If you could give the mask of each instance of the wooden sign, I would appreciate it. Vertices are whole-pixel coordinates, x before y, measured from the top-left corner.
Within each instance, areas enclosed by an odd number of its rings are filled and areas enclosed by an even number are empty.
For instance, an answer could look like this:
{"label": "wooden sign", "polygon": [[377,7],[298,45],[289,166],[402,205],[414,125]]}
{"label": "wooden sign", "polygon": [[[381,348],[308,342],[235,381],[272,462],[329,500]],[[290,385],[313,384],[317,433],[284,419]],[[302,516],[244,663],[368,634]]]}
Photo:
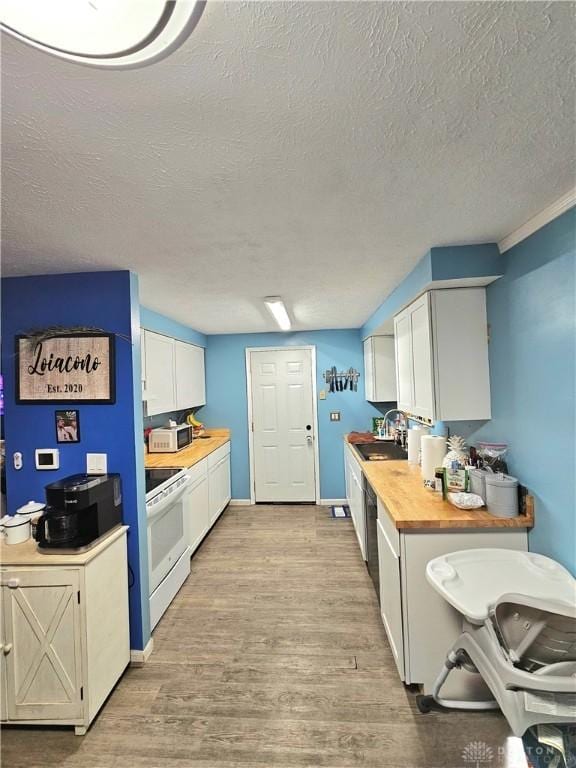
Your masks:
{"label": "wooden sign", "polygon": [[74,333],[56,336],[41,340],[22,336],[16,338],[17,363],[16,368],[16,400],[18,404],[77,403],[110,404],[115,403],[115,340],[113,334]]}

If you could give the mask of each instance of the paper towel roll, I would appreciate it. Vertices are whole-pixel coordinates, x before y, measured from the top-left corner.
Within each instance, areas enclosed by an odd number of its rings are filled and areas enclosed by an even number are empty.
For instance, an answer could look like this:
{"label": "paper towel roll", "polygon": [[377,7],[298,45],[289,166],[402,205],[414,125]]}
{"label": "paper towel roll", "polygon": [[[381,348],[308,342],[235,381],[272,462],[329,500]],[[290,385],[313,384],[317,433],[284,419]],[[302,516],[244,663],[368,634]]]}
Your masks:
{"label": "paper towel roll", "polygon": [[422,475],[423,479],[433,481],[436,468],[442,466],[442,461],[447,451],[446,437],[435,435],[424,435],[421,439],[421,452],[422,458],[421,463]]}
{"label": "paper towel roll", "polygon": [[407,442],[408,448],[408,461],[413,464],[419,464],[421,442],[421,437],[428,432],[424,427],[414,427],[408,430]]}

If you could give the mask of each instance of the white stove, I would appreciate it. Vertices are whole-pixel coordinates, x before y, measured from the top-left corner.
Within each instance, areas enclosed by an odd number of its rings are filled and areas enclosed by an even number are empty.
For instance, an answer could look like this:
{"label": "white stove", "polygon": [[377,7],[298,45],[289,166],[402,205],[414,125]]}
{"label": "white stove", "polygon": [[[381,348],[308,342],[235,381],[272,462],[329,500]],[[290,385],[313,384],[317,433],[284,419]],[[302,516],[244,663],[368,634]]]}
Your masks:
{"label": "white stove", "polygon": [[157,624],[190,572],[190,551],[186,529],[187,513],[186,509],[189,480],[187,470],[178,468],[146,469],[146,507],[148,531],[148,550],[150,613],[151,630]]}

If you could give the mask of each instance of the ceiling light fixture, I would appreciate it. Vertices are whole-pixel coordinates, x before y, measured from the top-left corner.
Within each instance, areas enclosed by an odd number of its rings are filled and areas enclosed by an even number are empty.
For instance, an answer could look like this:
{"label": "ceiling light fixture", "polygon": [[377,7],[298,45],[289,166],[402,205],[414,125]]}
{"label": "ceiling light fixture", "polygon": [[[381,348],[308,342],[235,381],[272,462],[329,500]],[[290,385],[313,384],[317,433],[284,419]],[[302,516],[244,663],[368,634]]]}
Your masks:
{"label": "ceiling light fixture", "polygon": [[75,62],[97,67],[115,69],[140,67],[163,59],[180,46],[188,37],[196,26],[202,14],[206,0],[3,0],[0,24],[1,29],[19,40],[47,53]]}
{"label": "ceiling light fixture", "polygon": [[280,297],[269,296],[264,299],[265,304],[279,326],[283,331],[287,331],[291,329],[291,321],[283,301]]}

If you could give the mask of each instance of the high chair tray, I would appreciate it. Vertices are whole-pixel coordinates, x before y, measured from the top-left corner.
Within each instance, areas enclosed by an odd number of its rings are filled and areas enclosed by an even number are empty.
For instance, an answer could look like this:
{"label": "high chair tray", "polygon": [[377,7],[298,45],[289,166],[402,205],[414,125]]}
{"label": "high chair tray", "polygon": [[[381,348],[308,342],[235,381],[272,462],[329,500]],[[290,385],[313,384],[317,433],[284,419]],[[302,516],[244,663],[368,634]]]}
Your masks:
{"label": "high chair tray", "polygon": [[450,553],[431,560],[426,567],[426,575],[429,582],[444,599],[473,623],[481,623],[488,617],[490,609],[505,594],[514,593],[573,606],[576,600],[576,581],[565,568],[550,558],[534,553],[503,549],[473,549]]}

